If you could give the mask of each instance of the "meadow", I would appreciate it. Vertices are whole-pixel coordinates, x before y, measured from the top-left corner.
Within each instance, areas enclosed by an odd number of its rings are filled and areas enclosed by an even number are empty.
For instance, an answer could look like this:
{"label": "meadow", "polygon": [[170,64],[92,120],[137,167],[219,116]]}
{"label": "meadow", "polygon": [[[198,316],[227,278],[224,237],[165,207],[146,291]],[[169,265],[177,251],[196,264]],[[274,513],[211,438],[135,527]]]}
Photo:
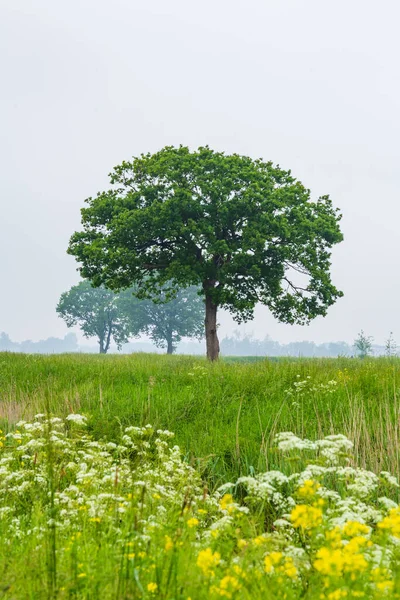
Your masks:
{"label": "meadow", "polygon": [[223,360],[213,365],[198,357],[136,354],[128,356],[65,355],[46,356],[2,353],[0,357],[0,598],[160,598],[181,600],[209,598],[365,598],[398,597],[400,518],[398,507],[400,360],[396,359],[335,359]]}

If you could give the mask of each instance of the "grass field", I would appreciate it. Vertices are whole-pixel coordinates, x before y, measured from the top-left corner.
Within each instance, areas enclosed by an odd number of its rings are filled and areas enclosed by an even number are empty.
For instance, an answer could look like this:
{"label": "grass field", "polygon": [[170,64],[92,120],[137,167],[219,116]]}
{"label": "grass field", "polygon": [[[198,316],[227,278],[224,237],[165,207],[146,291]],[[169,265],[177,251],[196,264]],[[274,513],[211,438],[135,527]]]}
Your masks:
{"label": "grass field", "polygon": [[185,356],[165,356],[141,354],[123,356],[71,355],[45,356],[0,353],[0,427],[6,429],[21,418],[28,419],[37,413],[47,410],[62,416],[74,411],[90,415],[90,430],[96,438],[114,439],[125,425],[151,425],[172,430],[187,459],[198,464],[208,480],[214,485],[253,470],[259,471],[274,467],[274,457],[267,452],[273,437],[279,431],[290,431],[313,439],[334,433],[343,433],[355,442],[355,456],[361,467],[399,472],[400,408],[400,360],[394,359],[301,359],[259,360],[255,362],[223,361],[217,364],[207,364],[206,360]]}
{"label": "grass field", "polygon": [[[195,357],[147,355],[115,356],[72,355],[40,356],[2,353],[0,357],[0,428],[3,432],[0,467],[0,598],[160,598],[181,600],[209,598],[293,598],[396,597],[400,570],[396,540],[400,535],[400,516],[397,512],[398,486],[380,471],[399,475],[400,359],[335,359],[223,360],[214,365]],[[280,447],[275,435],[285,431],[313,441],[337,434],[346,436],[355,444],[352,452],[340,438],[306,445],[291,438]],[[73,420],[51,424],[44,415],[30,425],[37,413],[65,418],[72,413],[84,415],[84,433]],[[168,434],[156,434],[157,429],[176,433],[169,451]],[[334,460],[323,452],[332,445]],[[182,454],[171,449],[177,443]],[[379,505],[384,496],[386,510]],[[123,431],[132,425],[140,429]]]}

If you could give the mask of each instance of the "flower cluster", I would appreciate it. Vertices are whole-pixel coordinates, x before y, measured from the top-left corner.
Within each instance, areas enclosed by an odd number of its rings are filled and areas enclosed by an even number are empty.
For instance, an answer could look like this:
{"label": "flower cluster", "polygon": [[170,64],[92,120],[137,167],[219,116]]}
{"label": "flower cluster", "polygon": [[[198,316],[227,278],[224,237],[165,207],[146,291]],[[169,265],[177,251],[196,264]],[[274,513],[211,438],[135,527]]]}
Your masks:
{"label": "flower cluster", "polygon": [[301,379],[300,375],[298,375],[291,387],[285,390],[286,396],[292,400],[292,406],[295,408],[299,406],[299,401],[309,395],[314,394],[318,394],[319,397],[332,395],[337,390],[338,382],[334,379],[333,379],[325,383],[313,383],[311,376],[307,376],[305,379]]}
{"label": "flower cluster", "polygon": [[[314,441],[300,438],[288,432],[276,435],[276,449],[283,469],[243,477],[212,492],[207,490],[198,472],[184,460],[178,447],[173,445],[171,431],[156,430],[150,425],[125,427],[118,442],[96,441],[87,433],[87,418],[82,415],[69,415],[65,420],[38,414],[32,422],[19,422],[15,431],[3,437],[0,453],[0,530],[2,547],[7,549],[7,566],[22,548],[30,552],[36,580],[46,580],[39,569],[50,568],[49,547],[58,566],[56,583],[59,597],[96,597],[96,590],[101,589],[102,598],[122,597],[196,599],[304,598],[330,600],[341,598],[396,598],[400,568],[400,508],[396,502],[399,486],[397,479],[385,471],[378,475],[352,465],[352,443],[342,435],[333,435]],[[36,598],[52,596],[47,589],[36,591]],[[11,595],[16,598],[23,597],[22,587]]]}

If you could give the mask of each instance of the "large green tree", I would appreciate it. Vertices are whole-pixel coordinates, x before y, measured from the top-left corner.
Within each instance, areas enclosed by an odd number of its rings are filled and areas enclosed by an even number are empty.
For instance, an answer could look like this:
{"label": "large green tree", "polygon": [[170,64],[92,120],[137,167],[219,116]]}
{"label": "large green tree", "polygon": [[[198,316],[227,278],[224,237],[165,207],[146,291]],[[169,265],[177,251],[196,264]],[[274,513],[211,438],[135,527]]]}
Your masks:
{"label": "large green tree", "polygon": [[83,230],[72,235],[68,251],[81,263],[80,272],[95,283],[116,290],[136,284],[140,297],[152,297],[153,290],[171,281],[176,288],[192,285],[200,286],[204,295],[207,355],[212,361],[218,357],[217,312],[219,306],[229,310],[238,322],[251,319],[256,303],[266,304],[278,320],[288,323],[305,323],[319,315],[323,315],[341,294],[332,283],[330,276],[331,247],[343,239],[339,226],[340,215],[326,195],[311,202],[310,191],[290,174],[272,163],[235,154],[229,155],[205,147],[193,152],[182,146],[165,148],[154,154],[141,155],[116,167],[110,175],[112,188],[86,200],[88,206],[82,209]]}
{"label": "large green tree", "polygon": [[83,281],[62,294],[56,309],[59,316],[64,319],[68,327],[79,325],[85,337],[97,337],[101,355],[108,352],[112,338],[118,347],[127,342],[132,333],[138,333],[126,311],[128,299],[124,298],[103,286],[95,288],[87,281]]}
{"label": "large green tree", "polygon": [[131,289],[123,294],[122,307],[130,317],[132,330],[139,330],[147,334],[157,347],[167,348],[167,353],[171,354],[176,350],[176,346],[183,337],[194,337],[200,339],[204,336],[204,302],[198,293],[198,288],[192,287],[179,290],[173,298],[168,300],[168,296],[165,291],[161,290],[155,301],[147,299],[132,301]]}

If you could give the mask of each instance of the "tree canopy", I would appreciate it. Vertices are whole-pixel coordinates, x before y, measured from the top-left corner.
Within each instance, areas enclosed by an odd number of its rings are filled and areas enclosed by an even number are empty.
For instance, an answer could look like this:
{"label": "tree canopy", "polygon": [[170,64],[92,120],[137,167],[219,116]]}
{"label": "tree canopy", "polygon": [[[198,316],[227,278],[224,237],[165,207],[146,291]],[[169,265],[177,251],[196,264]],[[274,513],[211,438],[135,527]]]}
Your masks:
{"label": "tree canopy", "polygon": [[204,302],[198,293],[198,289],[194,287],[178,290],[175,297],[169,300],[165,291],[161,290],[155,302],[147,299],[134,301],[125,294],[122,303],[123,309],[130,318],[132,328],[147,334],[157,347],[167,348],[167,353],[172,354],[183,337],[194,337],[200,339],[204,336]]}
{"label": "tree canopy", "polygon": [[360,358],[365,358],[372,353],[372,344],[373,340],[372,336],[367,336],[362,329],[354,342],[354,347],[357,353]]}
{"label": "tree canopy", "polygon": [[161,288],[154,302],[148,299],[139,300],[134,294],[135,288],[130,288],[119,293],[106,289],[103,285],[97,288],[93,287],[89,281],[83,281],[62,294],[56,310],[70,328],[78,324],[86,337],[97,337],[99,345],[100,353],[108,353],[112,338],[119,348],[132,337],[136,337],[141,333],[147,334],[157,347],[166,348],[168,353],[172,353],[176,348],[176,344],[184,337],[202,337],[204,328],[203,320],[204,304],[196,288],[192,287],[178,291],[172,300]]}
{"label": "tree canopy", "polygon": [[121,303],[120,296],[102,286],[95,288],[87,281],[82,281],[67,292],[63,293],[56,308],[57,313],[63,318],[68,327],[79,325],[85,337],[97,337],[100,353],[105,354],[109,349],[112,338],[118,347],[127,342],[132,333],[132,323],[125,311],[121,310]]}
{"label": "tree canopy", "polygon": [[135,284],[139,297],[152,297],[154,290],[170,282],[172,287],[200,286],[202,290],[206,309],[205,327],[208,358],[218,358],[217,309],[222,307],[228,310],[238,322],[251,319],[256,303],[267,305],[275,317],[286,323],[305,323],[319,315],[325,315],[327,310],[342,294],[332,283],[330,275],[331,247],[343,239],[339,226],[341,216],[327,195],[311,201],[311,192],[290,174],[272,163],[235,154],[229,155],[204,147],[192,152],[185,146],[165,148],[154,154],[141,155],[116,167],[110,175],[111,188],[86,200],[87,206],[81,210],[83,230],[72,235],[68,250],[81,263],[80,272],[96,284],[115,290],[127,288]]}

